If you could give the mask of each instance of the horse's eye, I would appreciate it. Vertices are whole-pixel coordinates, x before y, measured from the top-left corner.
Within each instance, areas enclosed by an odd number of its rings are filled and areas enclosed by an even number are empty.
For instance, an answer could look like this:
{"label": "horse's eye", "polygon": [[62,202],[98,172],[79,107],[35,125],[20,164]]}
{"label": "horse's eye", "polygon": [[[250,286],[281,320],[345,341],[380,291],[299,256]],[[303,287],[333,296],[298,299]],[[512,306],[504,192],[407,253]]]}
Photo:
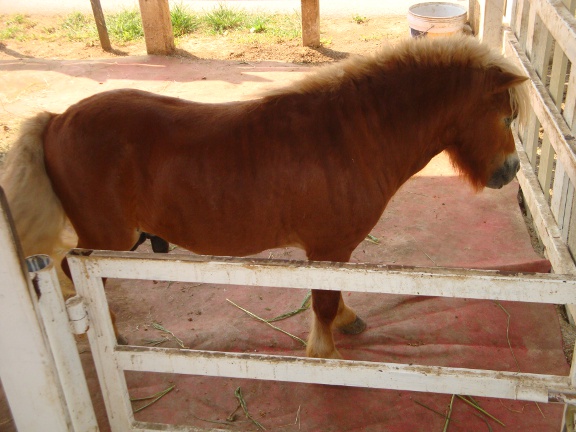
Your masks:
{"label": "horse's eye", "polygon": [[512,122],[518,117],[518,112],[513,112],[511,116],[504,119],[504,123],[506,127],[511,127]]}

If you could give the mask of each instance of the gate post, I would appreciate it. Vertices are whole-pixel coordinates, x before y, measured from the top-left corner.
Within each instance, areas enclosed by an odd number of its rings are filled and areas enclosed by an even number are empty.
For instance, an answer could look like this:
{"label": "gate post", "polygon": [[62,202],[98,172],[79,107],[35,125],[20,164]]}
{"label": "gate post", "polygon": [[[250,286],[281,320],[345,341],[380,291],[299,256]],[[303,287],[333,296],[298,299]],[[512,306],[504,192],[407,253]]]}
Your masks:
{"label": "gate post", "polygon": [[73,427],[66,405],[55,364],[39,319],[39,314],[33,297],[37,295],[24,268],[22,253],[14,233],[13,226],[3,190],[0,188],[0,345],[0,377],[5,391],[16,428],[22,431],[72,431]]}

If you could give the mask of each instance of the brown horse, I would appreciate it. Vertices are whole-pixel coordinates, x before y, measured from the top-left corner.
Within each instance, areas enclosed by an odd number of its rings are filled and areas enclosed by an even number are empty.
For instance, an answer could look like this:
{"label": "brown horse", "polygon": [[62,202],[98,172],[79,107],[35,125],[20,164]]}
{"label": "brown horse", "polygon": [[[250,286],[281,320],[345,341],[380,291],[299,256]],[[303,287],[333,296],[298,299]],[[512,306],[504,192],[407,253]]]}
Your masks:
{"label": "brown horse", "polygon": [[[289,87],[249,101],[214,104],[198,103],[127,89],[101,93],[78,102],[62,114],[42,113],[28,121],[8,158],[3,182],[26,254],[52,253],[67,218],[78,234],[78,248],[130,250],[144,231],[199,254],[242,256],[277,247],[296,246],[303,248],[310,260],[346,261],[380,218],[388,202],[401,185],[445,149],[455,165],[477,190],[485,186],[499,188],[512,180],[519,166],[510,125],[525,100],[519,84],[525,80],[505,58],[469,37],[408,40],[371,58],[356,58],[328,67]],[[340,357],[333,340],[332,326],[352,334],[362,331],[366,325],[345,305],[340,292],[315,290],[313,296],[314,318],[307,350],[308,356],[332,358]]]}

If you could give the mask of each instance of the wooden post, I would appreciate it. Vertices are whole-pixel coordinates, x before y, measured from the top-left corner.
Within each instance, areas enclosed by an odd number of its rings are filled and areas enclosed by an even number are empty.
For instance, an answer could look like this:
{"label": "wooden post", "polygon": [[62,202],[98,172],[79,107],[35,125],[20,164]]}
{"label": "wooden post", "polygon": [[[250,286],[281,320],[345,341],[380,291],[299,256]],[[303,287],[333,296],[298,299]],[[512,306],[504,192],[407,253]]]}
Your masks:
{"label": "wooden post", "polygon": [[320,19],[319,0],[301,0],[302,30],[302,37],[304,46],[316,47],[320,45]]}
{"label": "wooden post", "polygon": [[104,16],[100,2],[100,0],[90,0],[94,17],[96,24],[100,42],[101,46],[104,51],[111,52],[112,49],[106,25]]}
{"label": "wooden post", "polygon": [[140,9],[141,13],[147,53],[151,54],[168,55],[173,53],[175,49],[173,33],[168,0],[139,0]]}
{"label": "wooden post", "polygon": [[502,26],[505,8],[505,0],[469,0],[469,21],[475,35],[481,40],[491,46],[498,49],[502,49],[503,28]]}

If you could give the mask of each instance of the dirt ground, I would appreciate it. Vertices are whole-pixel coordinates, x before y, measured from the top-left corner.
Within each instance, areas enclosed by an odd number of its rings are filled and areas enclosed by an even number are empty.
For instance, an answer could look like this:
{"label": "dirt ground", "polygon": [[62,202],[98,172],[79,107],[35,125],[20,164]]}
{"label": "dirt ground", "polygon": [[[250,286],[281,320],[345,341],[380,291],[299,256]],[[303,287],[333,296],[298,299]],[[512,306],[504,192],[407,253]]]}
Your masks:
{"label": "dirt ground", "polygon": [[[392,43],[407,36],[409,28],[405,16],[368,17],[363,23],[358,23],[351,18],[323,18],[321,22],[321,46],[317,48],[302,47],[301,40],[285,40],[269,38],[260,38],[266,41],[251,40],[247,30],[244,39],[238,33],[219,35],[194,34],[175,39],[177,49],[175,56],[191,62],[198,59],[227,60],[242,62],[277,61],[300,64],[318,65],[343,59],[351,55],[367,55],[379,49],[382,45]],[[75,60],[115,58],[146,55],[145,43],[143,39],[127,43],[112,42],[114,52],[102,51],[97,36],[80,41],[70,40],[61,29],[63,16],[26,15],[26,32],[25,37],[0,40],[0,62],[10,62],[20,59],[46,59]],[[0,115],[0,162],[14,137],[21,119]],[[10,16],[0,15],[0,32],[8,27]],[[3,103],[3,91],[0,87],[0,103]]]}
{"label": "dirt ground", "polygon": [[[363,23],[358,23],[351,18],[322,18],[321,23],[321,46],[314,49],[301,46],[301,40],[271,40],[267,42],[237,42],[238,38],[227,34],[203,35],[192,34],[176,40],[177,56],[206,59],[255,61],[274,60],[289,62],[318,64],[341,59],[351,54],[365,55],[374,52],[383,44],[392,42],[408,35],[408,24],[405,16],[368,17]],[[52,29],[56,32],[64,17],[31,15],[27,17],[31,24],[26,33],[39,37],[25,37],[25,40],[7,39],[0,41],[0,60],[19,58],[82,59],[97,58],[106,58],[131,55],[146,55],[144,40],[126,43],[113,43],[114,53],[106,53],[100,48],[97,37],[82,41],[71,41],[65,38],[40,37],[42,33],[46,34],[46,29]],[[6,26],[7,16],[0,14],[0,30]]]}

